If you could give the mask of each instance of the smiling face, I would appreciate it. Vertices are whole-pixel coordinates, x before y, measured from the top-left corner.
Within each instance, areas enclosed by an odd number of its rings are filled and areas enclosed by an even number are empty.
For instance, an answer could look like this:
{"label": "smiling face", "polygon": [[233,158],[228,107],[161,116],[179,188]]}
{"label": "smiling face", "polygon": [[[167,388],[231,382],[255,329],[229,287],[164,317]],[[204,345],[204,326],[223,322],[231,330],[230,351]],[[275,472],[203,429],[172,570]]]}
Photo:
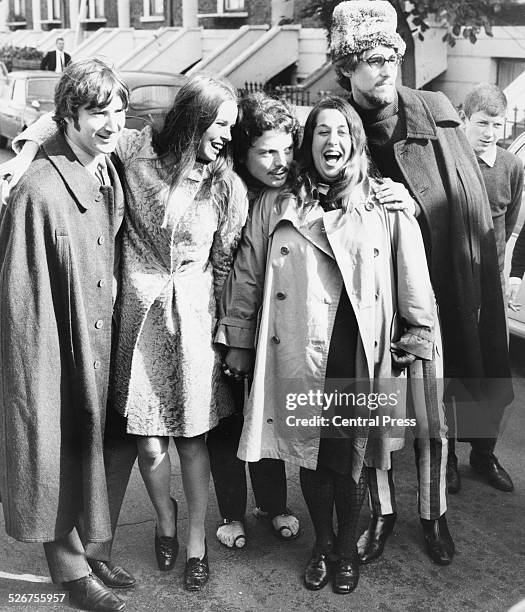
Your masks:
{"label": "smiling face", "polygon": [[355,101],[361,108],[368,109],[381,108],[393,102],[395,98],[395,85],[398,72],[398,64],[386,60],[382,67],[371,66],[365,61],[375,55],[381,55],[387,59],[394,58],[397,54],[394,48],[382,46],[377,46],[362,53],[361,60],[353,71],[343,71],[344,75],[350,79],[352,95]]}
{"label": "smiling face", "polygon": [[330,183],[336,181],[350,156],[352,147],[348,124],[343,114],[337,109],[326,108],[320,111],[313,131],[312,148],[312,157],[315,167],[321,178]]}
{"label": "smiling face", "polygon": [[197,159],[204,162],[213,162],[227,143],[231,141],[231,129],[235,123],[237,118],[237,105],[235,101],[231,100],[227,100],[221,104],[218,110],[214,121],[204,133],[200,141],[197,153]]}
{"label": "smiling face", "polygon": [[464,117],[465,133],[477,156],[481,155],[496,145],[498,141],[503,135],[505,120],[503,116],[498,115],[492,116],[483,111],[478,111],[471,114],[470,118]]}
{"label": "smiling face", "polygon": [[65,119],[67,136],[79,147],[94,157],[102,153],[108,154],[114,151],[125,124],[125,108],[123,102],[119,96],[114,96],[105,108],[97,107],[89,109],[84,105],[78,109],[78,116],[76,120],[70,117]]}
{"label": "smiling face", "polygon": [[287,177],[293,157],[293,140],[292,135],[283,130],[268,130],[254,140],[246,155],[245,165],[248,172],[258,181],[266,186],[277,188],[283,186]]}

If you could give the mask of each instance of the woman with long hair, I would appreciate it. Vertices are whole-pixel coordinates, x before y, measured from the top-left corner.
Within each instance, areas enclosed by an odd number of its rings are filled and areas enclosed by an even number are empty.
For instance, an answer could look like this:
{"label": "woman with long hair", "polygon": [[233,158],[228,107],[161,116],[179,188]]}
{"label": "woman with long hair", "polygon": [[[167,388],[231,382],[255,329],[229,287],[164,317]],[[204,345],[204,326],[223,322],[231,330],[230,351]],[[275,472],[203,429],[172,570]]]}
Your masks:
{"label": "woman with long hair", "polygon": [[[363,464],[382,465],[390,463],[390,435],[397,441],[403,431],[379,427],[369,442],[368,402],[364,407],[336,404],[338,382],[353,391],[346,397],[388,389],[391,378],[402,389],[403,368],[417,358],[432,359],[435,307],[418,224],[406,211],[391,213],[378,204],[374,191],[380,181],[371,176],[362,123],[352,107],[340,98],[330,97],[317,102],[306,121],[303,141],[298,154],[298,169],[283,188],[264,192],[253,208],[222,301],[224,310],[216,339],[230,347],[224,361],[231,372],[242,376],[251,370],[253,347],[257,349],[252,383],[239,450],[239,458],[253,462],[265,457],[280,458],[299,465],[301,485],[317,538],[303,577],[307,589],[318,590],[331,579],[336,593],[349,593],[357,586],[359,574],[356,546],[358,518],[366,488]],[[387,416],[404,415],[403,397],[397,397]],[[337,533],[333,524],[334,505],[338,516]]]}

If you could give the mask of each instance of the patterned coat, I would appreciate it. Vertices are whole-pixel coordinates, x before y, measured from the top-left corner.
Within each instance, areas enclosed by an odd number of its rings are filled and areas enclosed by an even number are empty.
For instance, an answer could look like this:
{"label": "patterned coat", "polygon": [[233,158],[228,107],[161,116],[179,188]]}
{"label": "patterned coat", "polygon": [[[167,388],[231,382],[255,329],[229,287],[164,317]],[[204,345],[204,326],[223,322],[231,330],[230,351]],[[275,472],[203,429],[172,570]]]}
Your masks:
{"label": "patterned coat", "polygon": [[151,146],[151,129],[146,127],[142,132],[125,132],[117,151],[124,167],[128,208],[123,228],[122,257],[122,289],[118,305],[120,319],[113,386],[117,410],[128,417],[128,432],[138,435],[170,435],[190,437],[204,433],[217,425],[219,418],[233,412],[232,398],[221,370],[220,355],[211,342],[216,325],[217,302],[230,269],[248,209],[246,189],[236,174],[230,172],[218,186],[211,185],[211,167],[197,164],[189,177],[170,195],[166,170]]}

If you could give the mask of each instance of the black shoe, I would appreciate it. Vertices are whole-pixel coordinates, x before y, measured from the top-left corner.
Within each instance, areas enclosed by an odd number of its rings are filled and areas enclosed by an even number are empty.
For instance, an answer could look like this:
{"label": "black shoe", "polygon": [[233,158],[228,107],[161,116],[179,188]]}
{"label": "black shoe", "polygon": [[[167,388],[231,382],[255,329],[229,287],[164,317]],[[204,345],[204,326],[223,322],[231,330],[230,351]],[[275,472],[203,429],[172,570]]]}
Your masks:
{"label": "black shoe", "polygon": [[165,536],[159,536],[155,528],[155,554],[159,570],[164,571],[168,571],[172,569],[176,561],[179,549],[179,545],[177,537],[177,526],[178,506],[176,500],[172,499],[175,516],[175,533],[173,537]]}
{"label": "black shoe", "polygon": [[207,550],[207,544],[205,540],[205,552],[203,558],[194,557],[187,559],[184,574],[184,585],[186,590],[191,591],[200,591],[209,579],[209,568]]}
{"label": "black shoe", "polygon": [[93,574],[99,578],[105,585],[111,588],[130,588],[135,586],[136,580],[132,575],[120,566],[115,566],[109,563],[102,561],[88,558],[87,560],[92,570]]}
{"label": "black shoe", "polygon": [[459,493],[461,487],[461,483],[460,476],[458,468],[458,463],[457,456],[453,453],[449,452],[447,460],[446,472],[447,492],[451,494]]}
{"label": "black shoe", "polygon": [[422,527],[426,551],[432,561],[439,565],[450,565],[454,554],[454,545],[448,529],[445,516],[444,514],[439,519],[431,520],[420,519]]}
{"label": "black shoe", "polygon": [[386,541],[392,532],[397,517],[396,513],[384,515],[371,515],[370,521],[367,529],[360,537],[358,543],[358,556],[360,564],[367,564],[377,559],[382,555]]}
{"label": "black shoe", "polygon": [[327,553],[320,553],[315,551],[315,548],[304,572],[304,583],[307,589],[312,590],[321,590],[328,582],[330,574],[330,562]]}
{"label": "black shoe", "polygon": [[359,579],[359,562],[357,558],[351,559],[342,557],[333,563],[333,572],[332,585],[334,593],[345,594],[352,592],[357,586]]}
{"label": "black shoe", "polygon": [[119,612],[125,609],[125,603],[111,591],[92,573],[80,579],[63,583],[63,587],[69,592],[70,598],[70,603],[83,610],[87,610],[97,612]]}
{"label": "black shoe", "polygon": [[496,456],[492,453],[485,455],[472,450],[470,456],[470,464],[474,470],[484,477],[487,483],[499,490],[506,492],[511,492],[515,489],[511,478],[504,468],[500,464]]}

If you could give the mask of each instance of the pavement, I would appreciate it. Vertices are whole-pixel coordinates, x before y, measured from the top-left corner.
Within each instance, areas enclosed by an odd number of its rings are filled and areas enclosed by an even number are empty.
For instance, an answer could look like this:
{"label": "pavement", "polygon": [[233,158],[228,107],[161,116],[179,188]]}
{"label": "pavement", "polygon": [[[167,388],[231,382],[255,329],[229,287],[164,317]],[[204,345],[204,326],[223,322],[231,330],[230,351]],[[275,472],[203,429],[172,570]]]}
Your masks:
{"label": "pavement", "polygon": [[[416,507],[416,477],[411,442],[396,455],[398,519],[382,559],[362,568],[360,582],[355,592],[349,595],[335,595],[329,586],[318,592],[307,591],[302,585],[302,573],[313,543],[313,531],[300,489],[298,469],[288,467],[289,489],[288,504],[301,519],[301,537],[292,542],[282,543],[251,515],[254,504],[251,494],[248,505],[247,530],[248,543],[244,549],[231,550],[220,545],[214,536],[219,516],[214,492],[211,486],[207,526],[211,577],[205,588],[200,593],[186,593],[182,585],[185,554],[183,545],[173,572],[157,571],[153,550],[154,514],[136,465],[125,499],[114,544],[113,560],[137,576],[137,588],[120,592],[130,612],[163,611],[206,612],[294,612],[316,610],[327,612],[351,611],[414,612],[505,612],[525,596],[525,341],[512,341],[511,348],[515,378],[515,401],[508,411],[497,449],[498,458],[512,476],[515,484],[514,493],[502,493],[483,483],[468,465],[468,445],[457,444],[463,486],[460,493],[449,497],[448,523],[458,551],[449,567],[434,566],[424,552]],[[9,593],[20,598],[23,593],[51,594],[58,591],[52,584],[34,580],[47,580],[47,567],[41,544],[21,544],[5,535],[2,520],[0,537],[0,610],[39,611],[56,611],[72,609],[67,604],[9,602]],[[173,470],[172,493],[179,501],[179,539],[183,544],[186,534],[187,514],[176,451],[172,448]],[[366,526],[368,514],[365,507],[361,515],[362,529]]]}

